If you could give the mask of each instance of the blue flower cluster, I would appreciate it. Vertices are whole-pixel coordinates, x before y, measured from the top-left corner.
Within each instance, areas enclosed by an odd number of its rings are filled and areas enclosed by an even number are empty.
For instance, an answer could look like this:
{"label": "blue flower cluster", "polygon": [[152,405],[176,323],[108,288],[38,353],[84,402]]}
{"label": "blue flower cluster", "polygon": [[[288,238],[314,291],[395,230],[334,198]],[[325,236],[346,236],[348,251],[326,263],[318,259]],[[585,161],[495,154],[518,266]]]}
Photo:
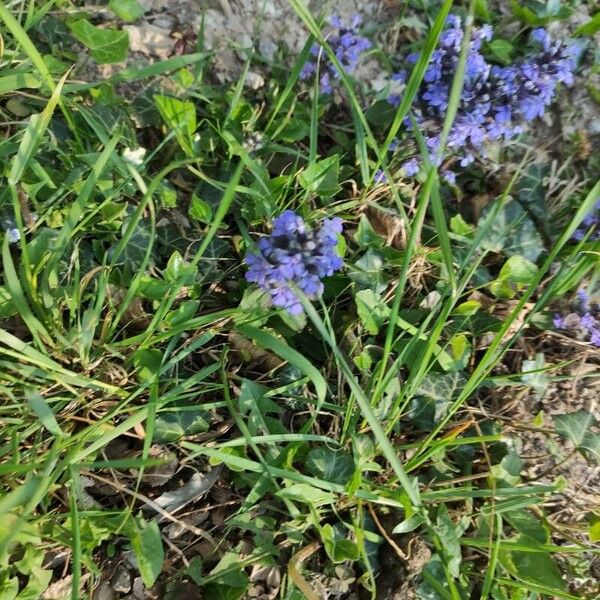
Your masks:
{"label": "blue flower cluster", "polygon": [[580,241],[587,236],[587,241],[595,241],[600,240],[600,197],[594,207],[586,217],[582,221],[580,225],[571,238]]}
{"label": "blue flower cluster", "polygon": [[[349,24],[344,24],[339,16],[335,15],[330,18],[329,23],[332,29],[331,33],[327,35],[327,41],[341,65],[347,73],[351,73],[355,70],[361,54],[370,48],[372,44],[368,39],[359,35],[359,26],[362,20],[360,16],[355,15]],[[320,45],[315,43],[310,49],[311,57],[304,65],[300,74],[300,79],[307,79],[316,73],[319,57],[321,53],[320,72],[320,90],[327,94],[332,93],[334,80],[339,79],[340,75],[335,66],[322,50]]]}
{"label": "blue flower cluster", "polygon": [[[490,65],[481,52],[482,43],[492,39],[492,27],[486,25],[472,30],[465,67],[464,84],[456,117],[449,134],[447,148],[460,159],[460,165],[465,167],[474,161],[476,155],[486,156],[486,143],[509,139],[522,131],[522,123],[542,116],[553,98],[559,83],[571,85],[573,81],[574,60],[565,43],[552,40],[545,30],[537,29],[532,32],[532,41],[537,47],[537,51],[526,58],[508,66]],[[439,46],[433,53],[418,94],[414,114],[415,119],[423,131],[430,154],[434,157],[439,145],[440,134],[448,106],[450,91],[459,60],[464,33],[460,17],[452,14],[448,19],[448,26],[441,35]],[[397,105],[401,99],[397,94],[387,97],[391,105]],[[397,81],[402,81],[407,77],[405,71],[392,77]],[[410,64],[416,63],[419,54],[412,54],[407,59]],[[414,166],[407,165],[404,170],[415,172]]]}
{"label": "blue flower cluster", "polygon": [[590,301],[590,295],[582,289],[577,292],[577,300],[572,304],[573,311],[565,315],[559,314],[555,314],[553,322],[555,328],[565,330],[569,330],[577,334],[577,337],[584,340],[588,340],[595,346],[600,347],[600,303]]}
{"label": "blue flower cluster", "polygon": [[340,218],[325,219],[319,228],[311,230],[294,211],[287,210],[273,220],[273,229],[270,236],[261,238],[258,245],[258,252],[248,252],[244,258],[249,268],[246,274],[247,281],[255,283],[270,294],[273,305],[284,308],[292,315],[303,313],[303,308],[290,284],[294,284],[311,299],[319,297],[323,291],[322,277],[329,276],[341,269],[343,263],[336,251],[338,237],[342,231],[342,222]]}

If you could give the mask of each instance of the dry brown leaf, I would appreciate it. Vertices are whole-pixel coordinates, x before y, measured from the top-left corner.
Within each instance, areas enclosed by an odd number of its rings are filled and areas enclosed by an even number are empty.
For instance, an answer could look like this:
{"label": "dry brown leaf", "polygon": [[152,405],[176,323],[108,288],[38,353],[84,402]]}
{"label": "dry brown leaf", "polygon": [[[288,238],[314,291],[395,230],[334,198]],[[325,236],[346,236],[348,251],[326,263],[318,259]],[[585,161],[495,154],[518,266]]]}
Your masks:
{"label": "dry brown leaf", "polygon": [[[41,597],[41,600],[66,600],[71,597],[72,575],[67,575],[67,576],[51,584],[44,592]],[[87,573],[81,576],[80,585],[82,586],[89,578],[91,574]]]}
{"label": "dry brown leaf", "polygon": [[405,249],[407,241],[407,232],[404,222],[397,214],[374,205],[368,205],[365,209],[365,214],[374,230],[379,235],[386,239],[386,244],[397,249]]}
{"label": "dry brown leaf", "polygon": [[284,362],[280,357],[266,350],[261,348],[253,342],[234,331],[228,333],[228,340],[233,350],[240,354],[243,360],[254,364],[259,367],[262,367],[269,371],[280,367]]}

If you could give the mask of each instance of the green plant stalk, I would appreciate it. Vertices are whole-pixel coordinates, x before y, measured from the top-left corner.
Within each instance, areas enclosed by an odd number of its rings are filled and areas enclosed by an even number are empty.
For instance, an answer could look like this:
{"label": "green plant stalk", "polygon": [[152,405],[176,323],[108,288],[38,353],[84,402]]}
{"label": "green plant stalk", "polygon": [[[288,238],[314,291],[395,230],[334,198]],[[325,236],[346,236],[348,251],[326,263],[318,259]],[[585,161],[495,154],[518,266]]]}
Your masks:
{"label": "green plant stalk", "polygon": [[[235,196],[236,187],[241,177],[244,167],[244,163],[240,160],[234,172],[224,195],[202,242],[194,257],[190,262],[191,267],[196,267],[202,258],[210,243],[217,232],[223,220],[227,214]],[[141,345],[147,344],[156,329],[164,319],[166,314],[170,309],[176,300],[178,295],[184,284],[180,279],[172,287],[167,297],[160,305],[147,329],[141,337]]]}
{"label": "green plant stalk", "polygon": [[[517,331],[505,345],[501,347],[504,338],[511,327],[521,313],[524,306],[535,292],[562,248],[569,240],[583,219],[592,209],[600,193],[600,180],[589,193],[572,220],[548,255],[542,266],[509,315],[492,341],[488,349],[478,364],[458,398],[450,407],[447,414],[434,428],[421,445],[414,458],[424,451],[462,405],[475,391],[490,372],[495,364],[508,349],[525,324],[529,322],[531,315],[525,318]],[[544,296],[549,296],[550,292],[548,290]]]}
{"label": "green plant stalk", "polygon": [[389,462],[412,505],[417,509],[422,506],[418,486],[410,480],[394,448],[387,437],[381,424],[375,415],[368,400],[345,359],[327,330],[325,325],[312,304],[298,288],[294,289],[308,316],[321,336],[331,348],[338,364],[348,384],[355,396],[358,404],[365,419],[369,424],[384,456]]}
{"label": "green plant stalk", "polygon": [[[51,93],[55,91],[56,85],[52,76],[45,63],[43,58],[23,28],[6,7],[4,2],[0,2],[0,18],[4,23],[17,42],[23,49],[46,83]],[[64,117],[80,148],[83,148],[82,142],[74,122],[69,111],[66,108],[62,99],[58,99],[58,105]]]}

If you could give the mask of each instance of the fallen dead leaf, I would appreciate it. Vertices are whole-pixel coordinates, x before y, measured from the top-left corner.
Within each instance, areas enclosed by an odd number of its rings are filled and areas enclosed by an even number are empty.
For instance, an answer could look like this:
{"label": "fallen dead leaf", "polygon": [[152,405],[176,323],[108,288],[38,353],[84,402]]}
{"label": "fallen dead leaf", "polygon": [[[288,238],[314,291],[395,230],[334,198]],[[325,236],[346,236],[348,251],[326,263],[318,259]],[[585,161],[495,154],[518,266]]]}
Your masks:
{"label": "fallen dead leaf", "polygon": [[284,362],[281,358],[270,352],[261,348],[251,341],[232,330],[228,336],[228,340],[233,350],[239,353],[243,360],[254,364],[258,367],[262,367],[269,371],[280,367]]}
{"label": "fallen dead leaf", "polygon": [[[154,500],[155,503],[169,513],[175,513],[188,504],[199,499],[207,493],[217,481],[222,469],[220,465],[208,473],[194,473],[190,479],[184,485],[177,489],[164,493]],[[159,521],[165,520],[163,516]]]}
{"label": "fallen dead leaf", "polygon": [[383,209],[374,205],[368,205],[365,209],[365,213],[371,225],[376,233],[385,238],[387,244],[397,249],[402,249],[406,248],[407,238],[406,228],[403,221],[398,215],[391,211]]}
{"label": "fallen dead leaf", "polygon": [[[71,597],[72,575],[69,575],[51,584],[43,593],[40,600],[66,600]],[[81,589],[85,583],[89,578],[91,574],[87,573],[81,576],[80,587]]]}

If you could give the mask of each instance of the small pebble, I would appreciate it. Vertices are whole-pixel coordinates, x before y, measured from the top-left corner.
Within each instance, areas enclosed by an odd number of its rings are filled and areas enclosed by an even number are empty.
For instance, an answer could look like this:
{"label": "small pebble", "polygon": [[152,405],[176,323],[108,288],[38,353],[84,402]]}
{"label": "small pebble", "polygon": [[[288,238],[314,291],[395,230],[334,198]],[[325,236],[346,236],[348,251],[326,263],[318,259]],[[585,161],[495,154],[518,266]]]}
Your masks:
{"label": "small pebble", "polygon": [[122,564],[119,564],[116,569],[111,579],[111,583],[114,591],[125,594],[130,592],[131,588],[131,576],[128,569]]}
{"label": "small pebble", "polygon": [[93,600],[115,600],[116,596],[109,582],[103,582],[96,588],[93,594]]}

